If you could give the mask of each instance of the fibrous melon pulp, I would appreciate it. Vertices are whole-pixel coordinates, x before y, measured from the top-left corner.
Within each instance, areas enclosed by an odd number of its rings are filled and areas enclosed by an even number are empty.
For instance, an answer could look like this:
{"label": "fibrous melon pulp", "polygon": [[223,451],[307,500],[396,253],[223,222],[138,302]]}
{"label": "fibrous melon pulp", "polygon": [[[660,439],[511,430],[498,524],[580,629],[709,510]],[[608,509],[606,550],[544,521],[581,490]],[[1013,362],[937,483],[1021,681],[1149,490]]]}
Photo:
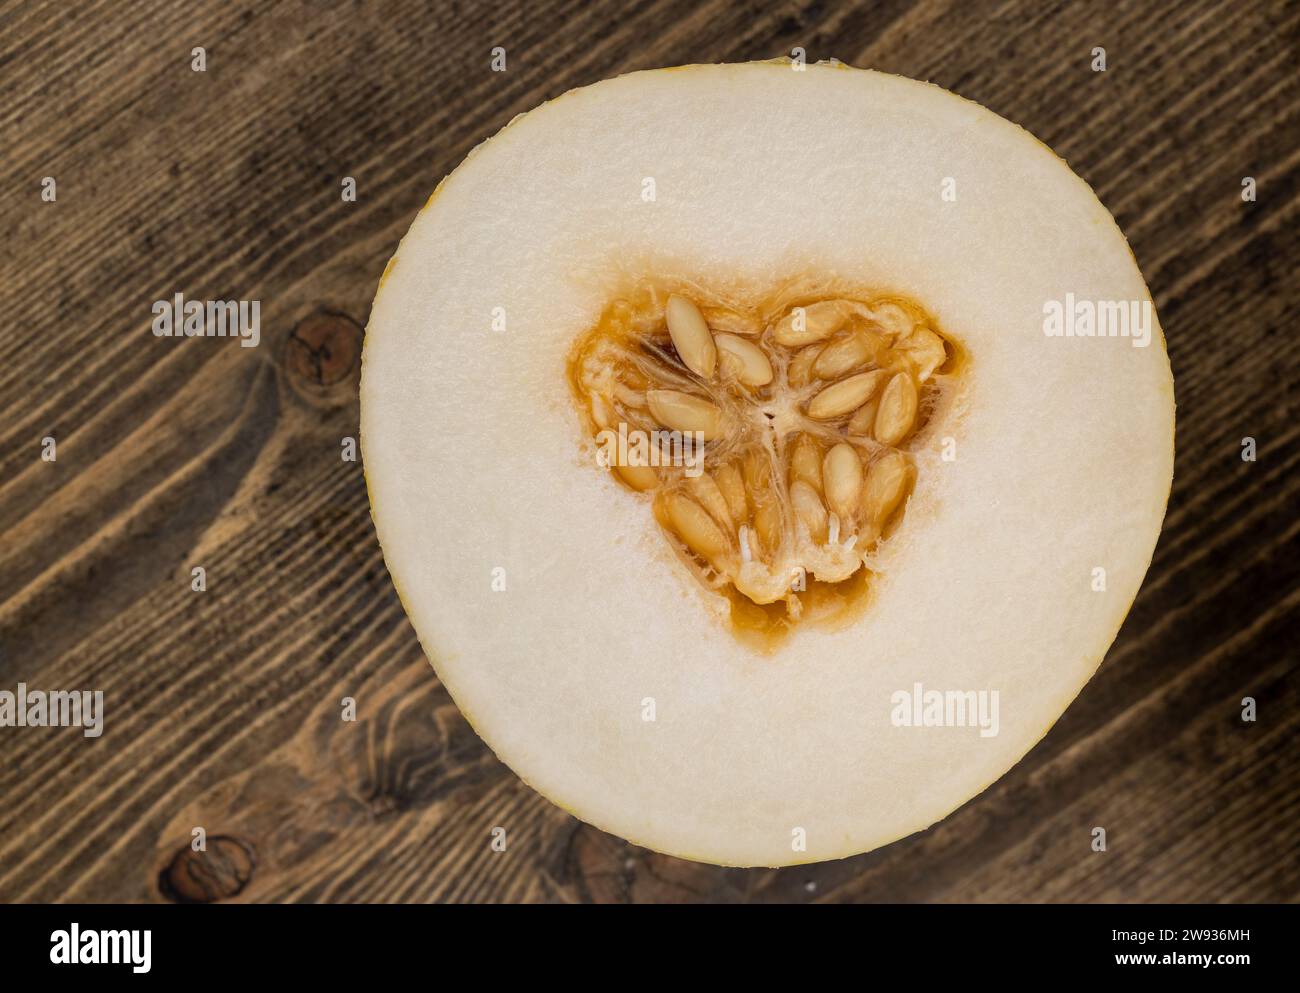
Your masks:
{"label": "fibrous melon pulp", "polygon": [[362,378],[362,443],[376,529],[405,608],[442,681],[487,744],[535,789],[588,822],[659,851],[730,865],[783,865],[861,853],[934,823],[1001,776],[1046,732],[1102,661],[1140,585],[1160,529],[1172,475],[1173,395],[1169,365],[1146,287],[1121,232],[1085,183],[1026,131],[930,84],[838,66],[766,63],[640,72],[571,92],[516,120],[457,168],[418,216],[386,271],[367,331]]}

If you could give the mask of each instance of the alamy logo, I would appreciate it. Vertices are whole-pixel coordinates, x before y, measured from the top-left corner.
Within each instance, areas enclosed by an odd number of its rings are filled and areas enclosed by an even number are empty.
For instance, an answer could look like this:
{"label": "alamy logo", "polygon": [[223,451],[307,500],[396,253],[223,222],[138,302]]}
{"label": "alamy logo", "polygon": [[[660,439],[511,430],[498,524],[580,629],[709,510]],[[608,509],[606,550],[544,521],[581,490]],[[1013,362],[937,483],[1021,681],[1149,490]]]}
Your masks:
{"label": "alamy logo", "polygon": [[84,727],[84,737],[98,738],[103,732],[103,691],[57,691],[28,690],[26,683],[19,682],[16,691],[0,690],[0,727]]}
{"label": "alamy logo", "polygon": [[890,701],[894,706],[891,712],[891,723],[897,727],[979,727],[981,737],[995,737],[999,730],[999,691],[925,690],[921,683],[915,683],[911,691],[899,690],[891,694]]}
{"label": "alamy logo", "polygon": [[171,300],[158,300],[152,306],[153,319],[152,326],[153,334],[158,337],[241,337],[241,347],[254,347],[260,342],[260,300],[230,300],[185,300],[182,293],[176,293]]}
{"label": "alamy logo", "polygon": [[79,924],[73,922],[68,931],[58,930],[51,933],[50,962],[56,964],[130,964],[135,974],[149,973],[151,966],[151,930],[81,930]]}
{"label": "alamy logo", "polygon": [[1073,293],[1066,293],[1064,301],[1048,300],[1043,305],[1043,332],[1049,337],[1131,337],[1133,347],[1146,347],[1150,345],[1152,330],[1152,306],[1150,300],[1138,301],[1076,299]]}
{"label": "alamy logo", "polygon": [[619,466],[642,467],[685,466],[685,476],[695,478],[703,473],[705,438],[703,431],[688,432],[663,430],[648,432],[637,429],[629,429],[626,423],[619,423],[617,432],[611,429],[603,429],[596,435],[597,447],[596,456],[597,464],[604,468]]}

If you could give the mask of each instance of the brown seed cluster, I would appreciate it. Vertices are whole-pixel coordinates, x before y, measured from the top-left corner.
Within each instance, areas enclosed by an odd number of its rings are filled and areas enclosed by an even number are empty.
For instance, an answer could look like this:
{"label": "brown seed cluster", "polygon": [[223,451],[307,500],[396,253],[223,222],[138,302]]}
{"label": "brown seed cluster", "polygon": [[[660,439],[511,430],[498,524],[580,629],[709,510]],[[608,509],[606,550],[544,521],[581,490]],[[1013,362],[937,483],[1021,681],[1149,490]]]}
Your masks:
{"label": "brown seed cluster", "polygon": [[778,305],[774,312],[736,308],[684,292],[666,293],[650,289],[615,303],[573,349],[569,371],[572,388],[600,445],[619,433],[643,443],[625,446],[610,460],[613,473],[630,489],[651,495],[655,517],[679,553],[705,585],[732,598],[733,614],[786,625],[805,619],[815,593],[865,591],[864,565],[879,541],[899,525],[916,472],[905,450],[955,371],[956,345],[941,335],[921,308],[895,296],[864,299],[803,299]]}

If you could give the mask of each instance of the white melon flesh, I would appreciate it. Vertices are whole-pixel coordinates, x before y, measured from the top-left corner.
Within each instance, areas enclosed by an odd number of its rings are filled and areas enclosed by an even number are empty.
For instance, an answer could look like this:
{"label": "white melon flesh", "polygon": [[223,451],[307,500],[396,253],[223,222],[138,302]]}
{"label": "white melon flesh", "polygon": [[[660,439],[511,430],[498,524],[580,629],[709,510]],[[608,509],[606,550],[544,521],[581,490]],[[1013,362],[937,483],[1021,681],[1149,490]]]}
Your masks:
{"label": "white melon flesh", "polygon": [[[1043,332],[1046,301],[1150,301],[1129,246],[1106,209],[1061,159],[1015,124],[931,84],[841,67],[760,63],[639,72],[573,91],[515,120],[448,177],[413,223],[383,279],[367,330],[361,388],[362,444],[375,524],[389,570],[420,640],[451,695],[492,750],[531,786],[584,821],[658,851],[726,865],[781,865],[850,856],[934,824],[1004,774],[1044,735],[1098,667],[1137,593],[1160,530],[1172,476],[1174,391],[1162,333],[1154,319],[1147,348],[1126,337],[1052,337]],[[773,652],[755,652],[727,627],[724,601],[706,594],[668,546],[647,502],[595,465],[564,374],[570,349],[618,294],[641,280],[672,279],[744,298],[807,276],[902,293],[922,304],[969,355],[960,403],[943,413],[932,444],[915,451],[917,479],[905,518],[878,554],[870,602],[857,620],[837,628],[801,627]],[[894,693],[922,690],[999,692],[998,734],[983,737],[975,727],[896,727]]]}

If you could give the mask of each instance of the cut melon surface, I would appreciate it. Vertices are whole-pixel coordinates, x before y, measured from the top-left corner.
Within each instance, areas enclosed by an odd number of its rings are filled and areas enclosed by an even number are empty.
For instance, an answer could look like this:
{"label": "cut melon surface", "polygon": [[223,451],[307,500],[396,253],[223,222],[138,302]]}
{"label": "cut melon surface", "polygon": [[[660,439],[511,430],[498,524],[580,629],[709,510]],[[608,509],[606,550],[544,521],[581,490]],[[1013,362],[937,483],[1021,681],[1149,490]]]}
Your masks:
{"label": "cut melon surface", "polygon": [[[1042,737],[1099,666],[1139,588],[1160,530],[1172,478],[1174,405],[1171,371],[1148,291],[1122,233],[1086,184],[1027,131],[936,86],[844,66],[753,63],[639,72],[573,91],[521,117],[473,152],[421,210],[386,271],[367,326],[361,387],[362,445],[374,520],[389,571],[421,643],[453,698],[492,750],[532,787],[585,821],[660,852],[727,865],[787,865],[858,854],[929,826],[996,781]],[[598,418],[612,411],[618,421],[705,416],[704,469],[726,489],[730,459],[750,495],[725,505],[674,469],[619,474],[597,461]],[[803,338],[776,325],[829,300],[846,311],[819,379]],[[862,511],[873,468],[888,457],[906,468],[906,486],[886,517]],[[1149,336],[1085,334],[1086,308],[1115,313],[1147,314]],[[863,405],[908,402],[916,394],[916,414],[901,434]],[[829,547],[816,499],[844,514],[833,534],[861,536],[847,554]],[[840,416],[853,382],[813,406],[814,396],[856,375],[877,392]],[[772,587],[795,564],[823,595]],[[792,486],[810,466],[821,466],[823,486]],[[1056,301],[1072,334],[1050,334]],[[815,457],[794,450],[809,431],[819,439]],[[909,315],[903,330],[890,327],[891,301]],[[833,483],[859,466],[863,489]]]}

